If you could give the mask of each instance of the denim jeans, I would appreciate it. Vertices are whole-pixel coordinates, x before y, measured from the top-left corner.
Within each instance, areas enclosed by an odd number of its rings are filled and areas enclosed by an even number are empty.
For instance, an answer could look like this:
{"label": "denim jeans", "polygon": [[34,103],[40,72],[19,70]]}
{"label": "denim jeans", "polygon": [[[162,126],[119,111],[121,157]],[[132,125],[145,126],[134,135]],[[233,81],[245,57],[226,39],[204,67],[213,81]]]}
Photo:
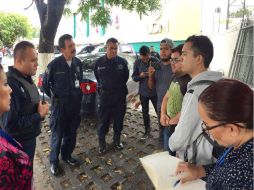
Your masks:
{"label": "denim jeans", "polygon": [[169,154],[173,156],[177,155],[175,154],[177,153],[170,150],[168,142],[170,137],[174,132],[176,125],[170,125],[172,126],[165,127],[163,132],[164,144],[164,149],[165,151],[169,151]]}

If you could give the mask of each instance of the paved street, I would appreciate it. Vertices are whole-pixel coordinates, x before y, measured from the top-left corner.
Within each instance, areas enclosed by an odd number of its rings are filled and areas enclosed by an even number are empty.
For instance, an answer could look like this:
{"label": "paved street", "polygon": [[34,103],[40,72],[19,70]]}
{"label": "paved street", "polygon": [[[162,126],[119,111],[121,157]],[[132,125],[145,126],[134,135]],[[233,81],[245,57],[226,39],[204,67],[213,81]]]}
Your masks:
{"label": "paved street", "polygon": [[[122,135],[123,144],[125,148],[121,151],[117,152],[110,150],[105,156],[97,156],[98,147],[97,149],[98,143],[96,132],[96,122],[93,120],[82,121],[81,127],[79,128],[76,148],[73,155],[78,159],[81,164],[79,167],[70,167],[60,160],[60,166],[64,171],[59,177],[55,177],[50,174],[48,157],[50,149],[49,147],[50,137],[51,133],[47,122],[43,122],[42,134],[38,137],[36,154],[34,166],[34,177],[36,190],[40,190],[44,189],[51,190],[71,189],[104,190],[110,189],[117,190],[127,189],[132,190],[148,190],[153,189],[153,187],[142,167],[139,161],[139,158],[152,153],[160,151],[158,145],[158,128],[156,116],[152,116],[152,120],[151,124],[152,130],[152,137],[146,141],[140,140],[143,130],[143,121],[141,112],[128,108],[125,119],[124,128]],[[107,140],[106,138],[109,148],[112,141],[112,129],[111,127]]]}

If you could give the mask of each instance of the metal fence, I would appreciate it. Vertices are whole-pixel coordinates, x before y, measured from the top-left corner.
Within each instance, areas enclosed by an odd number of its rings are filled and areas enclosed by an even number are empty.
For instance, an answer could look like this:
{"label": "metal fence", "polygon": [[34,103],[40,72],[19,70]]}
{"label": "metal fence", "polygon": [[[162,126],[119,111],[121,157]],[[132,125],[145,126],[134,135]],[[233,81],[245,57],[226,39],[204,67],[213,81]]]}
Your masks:
{"label": "metal fence", "polygon": [[237,79],[250,85],[253,87],[253,65],[254,63],[253,59],[254,55],[253,48],[253,40],[254,42],[253,29],[254,25],[253,24],[253,20],[252,20],[247,19],[242,21],[241,28],[239,32],[239,33],[236,45],[234,52],[234,54],[231,65],[229,73],[229,77],[236,79]]}

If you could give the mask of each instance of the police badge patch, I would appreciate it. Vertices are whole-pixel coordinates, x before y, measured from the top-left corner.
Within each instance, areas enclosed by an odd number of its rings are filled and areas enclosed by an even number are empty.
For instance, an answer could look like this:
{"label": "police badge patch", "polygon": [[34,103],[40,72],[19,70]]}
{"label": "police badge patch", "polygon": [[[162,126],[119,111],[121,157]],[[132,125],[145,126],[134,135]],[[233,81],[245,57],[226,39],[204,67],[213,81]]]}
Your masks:
{"label": "police badge patch", "polygon": [[123,65],[121,64],[118,65],[118,70],[122,70],[123,69]]}
{"label": "police badge patch", "polygon": [[76,72],[78,72],[79,74],[80,70],[79,66],[76,66]]}

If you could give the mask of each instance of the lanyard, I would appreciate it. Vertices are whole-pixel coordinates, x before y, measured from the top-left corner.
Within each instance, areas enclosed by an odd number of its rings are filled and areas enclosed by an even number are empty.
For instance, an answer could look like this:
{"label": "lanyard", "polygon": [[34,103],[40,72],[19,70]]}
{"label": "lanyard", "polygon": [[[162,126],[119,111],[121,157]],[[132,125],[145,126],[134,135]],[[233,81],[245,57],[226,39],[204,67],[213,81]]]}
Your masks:
{"label": "lanyard", "polygon": [[218,166],[222,166],[224,164],[226,156],[233,150],[233,146],[231,146],[227,148],[223,153],[221,157],[217,160],[216,165]]}
{"label": "lanyard", "polygon": [[6,142],[8,142],[18,149],[21,150],[23,150],[22,146],[16,141],[2,130],[0,128],[0,137],[2,137],[8,141]]}

